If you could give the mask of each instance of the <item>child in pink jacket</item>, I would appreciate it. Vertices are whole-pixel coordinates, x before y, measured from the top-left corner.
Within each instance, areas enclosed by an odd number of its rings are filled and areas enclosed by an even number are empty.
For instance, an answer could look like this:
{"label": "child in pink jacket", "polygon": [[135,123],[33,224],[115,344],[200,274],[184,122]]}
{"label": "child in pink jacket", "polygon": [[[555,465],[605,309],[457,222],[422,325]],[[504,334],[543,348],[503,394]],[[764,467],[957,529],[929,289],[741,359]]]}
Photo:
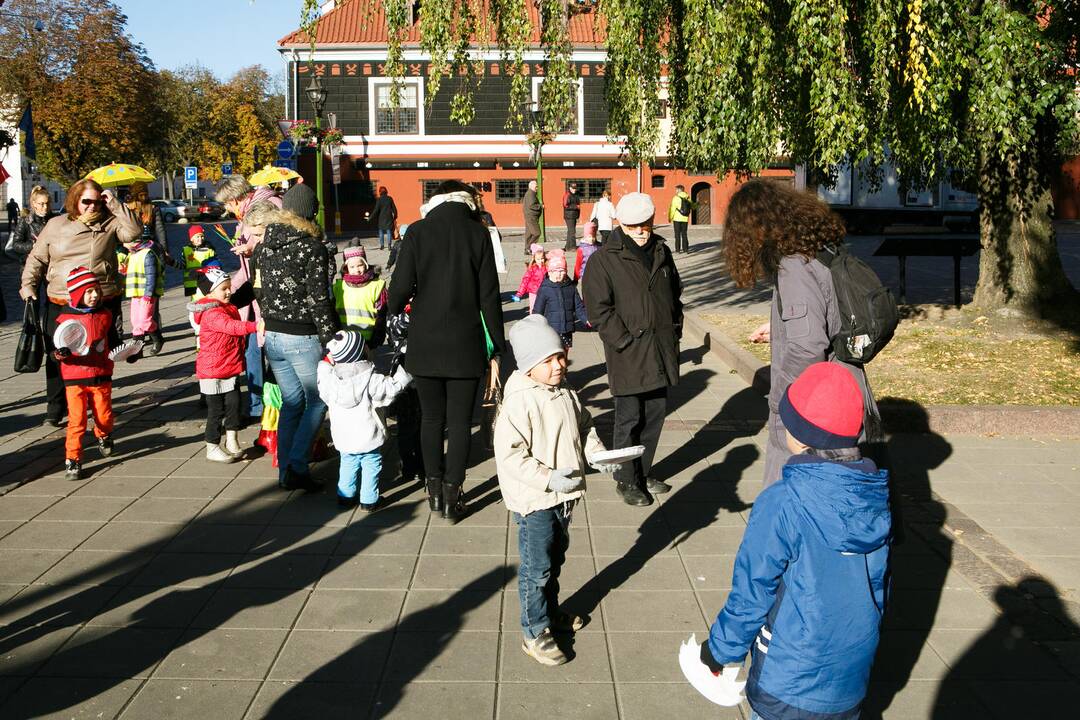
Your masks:
{"label": "child in pink jacket", "polygon": [[535,294],[546,276],[546,254],[542,245],[534,243],[529,247],[533,257],[527,266],[518,290],[512,297],[513,302],[517,302],[528,295],[530,314],[535,301]]}

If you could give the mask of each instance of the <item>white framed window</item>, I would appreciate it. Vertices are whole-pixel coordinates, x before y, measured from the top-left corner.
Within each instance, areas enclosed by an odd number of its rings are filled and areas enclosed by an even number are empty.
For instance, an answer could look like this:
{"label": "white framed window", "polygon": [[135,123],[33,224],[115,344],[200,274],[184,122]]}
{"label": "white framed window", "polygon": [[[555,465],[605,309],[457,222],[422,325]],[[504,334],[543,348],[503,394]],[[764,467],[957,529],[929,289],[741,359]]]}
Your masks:
{"label": "white framed window", "polygon": [[[569,135],[584,135],[583,94],[583,79],[578,77],[575,81],[577,89],[571,109],[570,117],[566,125],[553,129],[556,134]],[[539,103],[540,86],[544,81],[545,77],[532,77],[532,101]]]}
{"label": "white framed window", "polygon": [[404,78],[401,83],[398,108],[392,107],[393,82],[388,79],[371,79],[368,84],[369,96],[369,123],[370,133],[376,135],[424,135],[423,94],[423,78]]}

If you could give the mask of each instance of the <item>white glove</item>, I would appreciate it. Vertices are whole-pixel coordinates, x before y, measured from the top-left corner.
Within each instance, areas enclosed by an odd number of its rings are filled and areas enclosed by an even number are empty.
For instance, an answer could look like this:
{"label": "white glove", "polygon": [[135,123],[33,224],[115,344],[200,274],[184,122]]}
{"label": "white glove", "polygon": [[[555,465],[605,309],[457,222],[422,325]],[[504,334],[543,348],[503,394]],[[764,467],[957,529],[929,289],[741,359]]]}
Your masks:
{"label": "white glove", "polygon": [[579,476],[574,477],[575,469],[552,469],[549,474],[548,481],[548,490],[552,492],[565,493],[572,492],[580,488],[583,482],[583,478]]}
{"label": "white glove", "polygon": [[597,462],[590,462],[590,467],[602,473],[612,474],[621,468],[621,464],[616,464]]}

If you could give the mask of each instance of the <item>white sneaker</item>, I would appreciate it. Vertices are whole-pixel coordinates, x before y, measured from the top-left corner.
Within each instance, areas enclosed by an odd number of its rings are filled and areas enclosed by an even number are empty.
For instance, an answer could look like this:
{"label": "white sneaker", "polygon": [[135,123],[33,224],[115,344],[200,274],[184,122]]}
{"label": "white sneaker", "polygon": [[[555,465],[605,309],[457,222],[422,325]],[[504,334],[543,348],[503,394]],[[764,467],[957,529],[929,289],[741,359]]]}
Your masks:
{"label": "white sneaker", "polygon": [[238,456],[243,454],[243,450],[240,446],[238,440],[238,431],[226,431],[223,447],[229,454],[236,455]]}
{"label": "white sneaker", "polygon": [[218,445],[208,442],[206,449],[206,457],[209,461],[225,463],[232,463],[236,461],[237,457],[231,454]]}

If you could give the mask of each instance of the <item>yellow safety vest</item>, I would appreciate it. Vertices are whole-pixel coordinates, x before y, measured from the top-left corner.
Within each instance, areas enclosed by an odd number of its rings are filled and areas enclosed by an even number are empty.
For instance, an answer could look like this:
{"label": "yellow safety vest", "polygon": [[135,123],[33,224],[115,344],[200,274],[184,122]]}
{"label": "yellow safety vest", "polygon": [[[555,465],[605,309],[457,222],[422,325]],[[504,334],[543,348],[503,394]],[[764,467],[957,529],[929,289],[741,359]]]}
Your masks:
{"label": "yellow safety vest", "polygon": [[385,281],[381,279],[373,280],[360,287],[350,287],[344,281],[339,279],[334,284],[335,303],[343,327],[359,331],[366,340],[370,340],[373,334],[377,316],[377,303],[385,288]]}
{"label": "yellow safety vest", "polygon": [[207,259],[215,257],[216,254],[213,248],[207,247],[201,247],[197,248],[190,245],[185,245],[182,250],[185,262],[185,277],[184,282],[185,294],[193,294],[187,290],[196,291],[197,285],[194,271],[202,267],[202,265]]}
{"label": "yellow safety vest", "polygon": [[148,256],[152,258],[157,270],[157,277],[153,294],[158,297],[164,294],[164,270],[163,265],[157,255],[149,248],[130,253],[127,265],[126,284],[126,297],[130,298],[137,297],[144,297],[146,293],[146,280],[145,263]]}

